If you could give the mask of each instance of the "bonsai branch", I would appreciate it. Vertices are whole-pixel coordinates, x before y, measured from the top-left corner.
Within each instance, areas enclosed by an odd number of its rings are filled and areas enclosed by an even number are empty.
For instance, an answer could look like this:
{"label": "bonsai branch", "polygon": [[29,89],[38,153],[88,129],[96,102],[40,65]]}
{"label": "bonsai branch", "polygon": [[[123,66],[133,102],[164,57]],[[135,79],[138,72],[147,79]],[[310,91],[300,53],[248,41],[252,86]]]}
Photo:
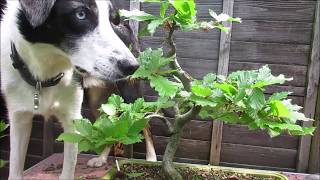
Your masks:
{"label": "bonsai branch", "polygon": [[172,134],[174,132],[174,128],[172,123],[171,123],[169,119],[161,115],[157,114],[151,114],[145,117],[149,119],[155,118],[159,118],[158,119],[162,120],[163,123],[166,124],[166,125],[168,128],[169,133]]}
{"label": "bonsai branch", "polygon": [[184,114],[177,116],[176,121],[176,125],[177,125],[179,129],[183,127],[183,126],[194,118],[200,113],[201,107],[202,106],[193,106],[189,111]]}
{"label": "bonsai branch", "polygon": [[180,79],[186,91],[191,91],[191,85],[192,77],[186,72],[182,69],[176,57],[176,45],[173,39],[173,35],[176,28],[174,23],[170,28],[168,36],[165,41],[167,45],[168,50],[166,54],[166,57],[173,57],[173,61],[171,61],[170,66],[172,69],[176,70],[174,73],[175,76]]}

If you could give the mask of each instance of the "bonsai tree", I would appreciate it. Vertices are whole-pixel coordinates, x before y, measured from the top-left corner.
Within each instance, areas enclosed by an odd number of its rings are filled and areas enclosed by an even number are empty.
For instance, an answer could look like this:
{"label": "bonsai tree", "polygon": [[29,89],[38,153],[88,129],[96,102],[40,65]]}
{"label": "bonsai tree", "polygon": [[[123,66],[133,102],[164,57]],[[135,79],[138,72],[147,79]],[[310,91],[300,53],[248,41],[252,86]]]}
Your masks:
{"label": "bonsai tree", "polygon": [[[74,134],[63,133],[58,139],[78,143],[81,151],[93,150],[100,154],[106,144],[122,143],[129,144],[140,142],[143,137],[139,133],[151,118],[164,121],[170,133],[170,138],[163,157],[162,168],[167,179],[178,180],[183,178],[174,167],[173,161],[184,126],[194,118],[218,120],[228,123],[245,125],[252,129],[261,129],[266,131],[272,138],[283,133],[288,133],[292,135],[304,135],[313,133],[315,127],[302,127],[296,124],[298,120],[312,121],[303,114],[299,112],[300,106],[293,104],[291,100],[287,98],[290,92],[277,92],[266,98],[264,92],[266,87],[275,84],[282,84],[293,79],[283,75],[273,76],[268,66],[264,66],[257,70],[233,72],[226,77],[208,73],[202,80],[192,78],[188,73],[181,68],[176,53],[176,47],[173,39],[174,33],[178,30],[186,31],[199,30],[208,31],[212,29],[218,29],[226,33],[230,30],[221,23],[228,21],[240,23],[242,19],[230,17],[226,14],[217,14],[209,9],[209,13],[212,17],[212,21],[206,22],[196,21],[196,5],[194,0],[145,0],[145,2],[159,3],[161,13],[157,16],[138,10],[129,11],[121,10],[120,15],[128,19],[146,22],[147,26],[140,32],[153,34],[158,27],[163,27],[167,32],[162,49],[147,49],[140,54],[139,60],[141,67],[130,77],[136,79],[144,79],[150,81],[150,86],[158,92],[159,98],[154,102],[147,102],[141,98],[130,104],[126,104],[120,96],[113,95],[109,98],[108,102],[101,107],[101,115],[93,125],[86,119],[74,121],[75,126],[78,133]],[[164,115],[163,110],[169,108],[174,109],[174,117],[171,121]]]}

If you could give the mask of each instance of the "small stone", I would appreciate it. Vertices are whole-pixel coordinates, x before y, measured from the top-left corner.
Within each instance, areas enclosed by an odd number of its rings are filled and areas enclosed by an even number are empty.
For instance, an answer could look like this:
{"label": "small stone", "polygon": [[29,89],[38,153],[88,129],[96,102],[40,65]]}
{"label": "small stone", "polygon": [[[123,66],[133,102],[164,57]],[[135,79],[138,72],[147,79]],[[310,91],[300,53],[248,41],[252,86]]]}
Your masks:
{"label": "small stone", "polygon": [[236,176],[231,176],[226,179],[228,180],[241,180]]}

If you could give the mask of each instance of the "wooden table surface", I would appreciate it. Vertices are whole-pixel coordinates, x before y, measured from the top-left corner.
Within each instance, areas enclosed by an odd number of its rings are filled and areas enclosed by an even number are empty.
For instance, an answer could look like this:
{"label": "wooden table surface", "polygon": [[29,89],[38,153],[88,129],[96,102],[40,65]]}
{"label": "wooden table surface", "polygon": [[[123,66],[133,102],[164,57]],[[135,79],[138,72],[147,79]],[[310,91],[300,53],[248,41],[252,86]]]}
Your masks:
{"label": "wooden table surface", "polygon": [[[53,155],[42,161],[36,165],[25,171],[24,175],[24,179],[27,180],[57,180],[60,173],[61,173],[62,167],[63,158],[63,154],[53,154]],[[76,176],[74,177],[82,177],[82,179],[87,180],[99,180],[114,163],[114,158],[109,158],[108,164],[99,168],[90,168],[86,166],[87,161],[93,157],[96,157],[93,155],[83,154],[79,154],[81,155],[78,155],[78,159],[76,169]],[[282,173],[289,177],[289,180],[304,180],[306,176],[306,174],[291,173]]]}

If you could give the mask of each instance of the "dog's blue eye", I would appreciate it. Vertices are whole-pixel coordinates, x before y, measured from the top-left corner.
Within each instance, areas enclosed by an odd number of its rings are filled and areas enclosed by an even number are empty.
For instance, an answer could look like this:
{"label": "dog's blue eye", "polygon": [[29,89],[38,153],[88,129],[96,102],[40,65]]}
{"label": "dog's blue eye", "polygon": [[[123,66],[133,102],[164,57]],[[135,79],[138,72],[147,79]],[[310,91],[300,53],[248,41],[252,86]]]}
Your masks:
{"label": "dog's blue eye", "polygon": [[86,15],[87,16],[85,11],[81,10],[83,11],[80,11],[76,12],[76,16],[79,20],[83,20],[86,19]]}

